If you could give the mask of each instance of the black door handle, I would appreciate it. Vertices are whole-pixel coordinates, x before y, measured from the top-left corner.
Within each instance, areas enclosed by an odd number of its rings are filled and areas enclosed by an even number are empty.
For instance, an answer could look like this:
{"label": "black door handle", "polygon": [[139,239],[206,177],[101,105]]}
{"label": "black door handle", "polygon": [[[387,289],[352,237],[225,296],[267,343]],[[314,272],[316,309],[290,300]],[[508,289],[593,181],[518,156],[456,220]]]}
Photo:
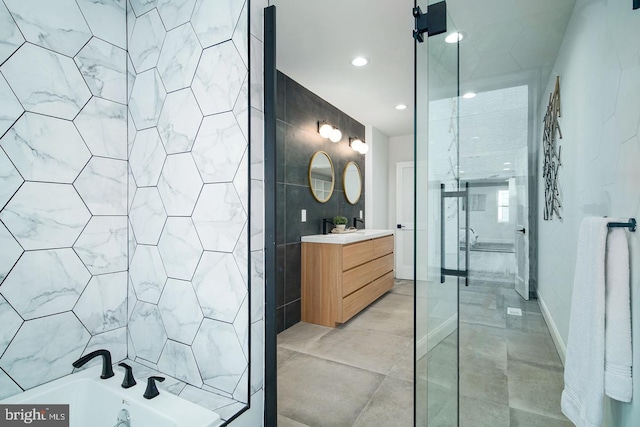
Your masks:
{"label": "black door handle", "polygon": [[517,231],[523,234],[526,234],[526,230],[524,227],[516,230]]}
{"label": "black door handle", "polygon": [[397,229],[405,228],[406,226],[399,224],[397,224]]}

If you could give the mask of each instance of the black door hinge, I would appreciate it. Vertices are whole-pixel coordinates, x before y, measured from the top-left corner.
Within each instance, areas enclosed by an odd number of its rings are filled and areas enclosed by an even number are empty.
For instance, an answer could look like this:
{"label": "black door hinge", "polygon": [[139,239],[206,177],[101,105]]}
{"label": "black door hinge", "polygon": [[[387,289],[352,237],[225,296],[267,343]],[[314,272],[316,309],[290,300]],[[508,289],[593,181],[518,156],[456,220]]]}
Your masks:
{"label": "black door hinge", "polygon": [[420,6],[413,8],[413,15],[415,19],[415,28],[413,32],[413,38],[420,43],[424,41],[423,33],[427,32],[429,37],[447,32],[447,18],[446,1],[441,2],[429,5],[426,14],[422,12]]}

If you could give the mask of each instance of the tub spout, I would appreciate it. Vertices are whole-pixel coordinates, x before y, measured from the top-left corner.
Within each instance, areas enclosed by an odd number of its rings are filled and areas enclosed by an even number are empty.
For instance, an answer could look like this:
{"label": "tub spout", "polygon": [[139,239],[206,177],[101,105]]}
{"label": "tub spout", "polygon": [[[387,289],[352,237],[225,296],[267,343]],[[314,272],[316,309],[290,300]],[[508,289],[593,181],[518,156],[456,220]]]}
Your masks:
{"label": "tub spout", "polygon": [[112,367],[111,356],[109,351],[105,349],[99,349],[88,354],[80,358],[74,362],[72,364],[74,368],[80,368],[89,361],[98,356],[102,356],[103,362],[102,370],[101,379],[105,379],[115,376]]}

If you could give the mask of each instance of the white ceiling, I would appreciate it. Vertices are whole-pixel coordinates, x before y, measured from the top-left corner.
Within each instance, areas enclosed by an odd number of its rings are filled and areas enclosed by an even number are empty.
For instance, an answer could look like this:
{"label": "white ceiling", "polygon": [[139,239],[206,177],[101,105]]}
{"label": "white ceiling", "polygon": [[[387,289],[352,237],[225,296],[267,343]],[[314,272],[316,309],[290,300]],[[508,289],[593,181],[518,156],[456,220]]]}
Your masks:
{"label": "white ceiling", "polygon": [[[277,9],[277,67],[284,73],[365,125],[372,125],[390,137],[413,133],[413,19],[412,14],[413,0],[271,0]],[[460,45],[460,87],[462,92],[472,90],[477,92],[524,84],[534,85],[540,91],[541,82],[546,82],[556,57],[575,0],[447,0],[448,9],[456,27],[467,35]],[[449,85],[448,69],[453,64],[444,64],[430,76],[432,87]],[[351,60],[359,54],[369,58],[370,64],[360,69],[351,65]],[[432,40],[434,51],[455,47],[442,47],[442,35]],[[410,107],[400,112],[394,108],[399,102]]]}

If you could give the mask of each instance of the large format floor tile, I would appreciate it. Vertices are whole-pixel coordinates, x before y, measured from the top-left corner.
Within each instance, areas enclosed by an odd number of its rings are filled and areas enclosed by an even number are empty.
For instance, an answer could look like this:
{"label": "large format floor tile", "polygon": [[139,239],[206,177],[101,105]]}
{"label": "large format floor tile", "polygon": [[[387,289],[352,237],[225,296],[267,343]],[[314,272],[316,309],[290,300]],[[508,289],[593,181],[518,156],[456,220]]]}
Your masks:
{"label": "large format floor tile", "polygon": [[364,409],[354,425],[359,427],[382,426],[409,427],[413,427],[413,383],[387,376]]}

